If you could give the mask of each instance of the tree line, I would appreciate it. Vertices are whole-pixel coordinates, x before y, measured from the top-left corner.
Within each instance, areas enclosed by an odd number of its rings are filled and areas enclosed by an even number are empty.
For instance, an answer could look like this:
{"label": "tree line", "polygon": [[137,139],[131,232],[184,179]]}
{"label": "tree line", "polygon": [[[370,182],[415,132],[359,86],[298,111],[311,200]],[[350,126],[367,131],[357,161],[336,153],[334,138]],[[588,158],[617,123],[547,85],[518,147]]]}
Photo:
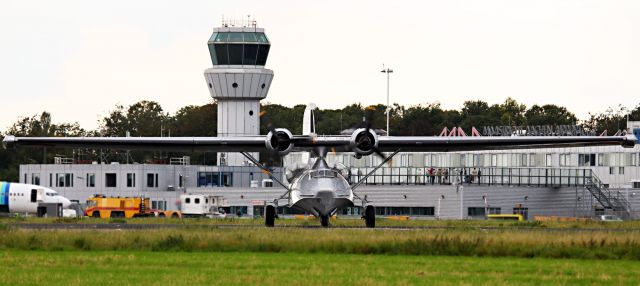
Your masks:
{"label": "tree line", "polygon": [[[611,135],[626,126],[626,115],[631,120],[640,120],[640,104],[627,113],[621,105],[607,113],[592,114],[585,120],[580,120],[565,107],[554,105],[535,105],[528,107],[509,97],[504,102],[492,105],[480,100],[466,101],[460,109],[443,109],[439,103],[432,103],[409,106],[394,104],[390,109],[390,123],[391,135],[403,136],[438,135],[444,127],[462,127],[468,134],[472,126],[481,131],[484,126],[563,125],[579,125],[599,134],[605,130]],[[164,111],[158,102],[144,100],[128,106],[116,105],[112,111],[99,120],[98,128],[91,130],[84,129],[77,123],[53,123],[51,114],[45,111],[38,115],[20,118],[6,130],[0,132],[2,138],[8,134],[19,136],[124,136],[141,137],[217,136],[217,104],[213,102],[199,106],[191,105],[183,107],[173,114]],[[55,156],[72,157],[79,160],[107,162],[111,161],[130,162],[161,162],[169,157],[191,155],[193,164],[215,164],[215,153],[168,153],[138,151],[130,152],[119,150],[62,150],[12,149],[0,151],[0,180],[18,181],[18,164],[31,164],[52,163]],[[366,125],[362,121],[368,121],[372,127],[384,129],[386,125],[386,106],[382,104],[367,106],[352,104],[340,109],[319,109],[315,111],[316,133],[330,135],[339,134],[343,130]],[[302,121],[305,105],[286,106],[266,103],[261,105],[260,134],[267,134],[270,124],[277,128],[287,128],[294,134],[302,133]],[[268,164],[278,164],[278,159],[265,152],[260,158]]]}

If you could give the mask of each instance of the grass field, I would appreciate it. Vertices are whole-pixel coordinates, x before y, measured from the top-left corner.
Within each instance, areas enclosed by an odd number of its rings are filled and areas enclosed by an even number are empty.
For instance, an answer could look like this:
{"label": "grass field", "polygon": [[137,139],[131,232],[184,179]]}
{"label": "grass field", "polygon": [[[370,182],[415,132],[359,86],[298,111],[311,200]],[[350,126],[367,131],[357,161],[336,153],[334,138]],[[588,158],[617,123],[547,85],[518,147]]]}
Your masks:
{"label": "grass field", "polygon": [[138,285],[142,284],[161,285],[383,285],[605,285],[638,285],[640,281],[640,262],[622,261],[556,259],[493,258],[430,256],[360,255],[308,253],[304,254],[294,253],[175,252],[67,251],[51,252],[6,250],[0,252],[1,269],[5,272],[0,277],[0,285]]}
{"label": "grass field", "polygon": [[640,260],[640,231],[561,231],[504,229],[506,230],[456,229],[401,230],[367,229],[275,228],[253,227],[225,229],[196,227],[198,228],[127,230],[35,230],[6,228],[0,236],[0,250],[49,250],[53,251],[72,250],[99,251],[183,251],[206,252],[247,252],[356,254],[435,255],[495,257],[613,259]]}
{"label": "grass field", "polygon": [[[380,221],[392,226],[446,226],[446,229],[417,229],[281,228],[266,228],[261,226],[262,220],[198,220],[143,219],[125,220],[66,220],[30,219],[0,219],[0,285],[67,285],[71,284],[122,285],[143,284],[162,285],[289,285],[426,285],[640,285],[640,233],[637,222],[608,224],[591,222],[571,223],[544,222],[428,221]],[[185,227],[126,230],[117,229],[43,230],[14,227],[15,223],[83,224],[88,223],[178,223]],[[278,220],[284,224],[303,226],[308,224],[315,225],[315,221]],[[362,223],[357,220],[338,220],[335,224],[346,226]],[[218,226],[240,222],[248,226],[237,228],[222,228]]]}

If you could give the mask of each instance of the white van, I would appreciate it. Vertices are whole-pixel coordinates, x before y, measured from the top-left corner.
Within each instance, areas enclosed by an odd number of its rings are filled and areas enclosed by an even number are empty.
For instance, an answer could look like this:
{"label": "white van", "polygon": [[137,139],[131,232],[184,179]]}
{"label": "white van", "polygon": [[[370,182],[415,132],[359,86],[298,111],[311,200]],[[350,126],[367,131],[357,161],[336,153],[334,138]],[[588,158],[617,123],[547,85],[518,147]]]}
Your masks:
{"label": "white van", "polygon": [[221,208],[228,205],[227,200],[220,196],[197,194],[185,194],[180,196],[181,210],[183,217],[198,217],[221,218],[227,217]]}

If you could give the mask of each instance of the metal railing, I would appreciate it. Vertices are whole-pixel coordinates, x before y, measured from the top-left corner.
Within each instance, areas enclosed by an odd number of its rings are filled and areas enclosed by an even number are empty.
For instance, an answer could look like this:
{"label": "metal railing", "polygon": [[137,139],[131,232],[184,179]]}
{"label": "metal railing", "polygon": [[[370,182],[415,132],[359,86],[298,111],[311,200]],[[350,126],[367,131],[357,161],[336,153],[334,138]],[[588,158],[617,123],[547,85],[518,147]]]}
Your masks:
{"label": "metal railing", "polygon": [[190,156],[185,156],[181,157],[174,157],[170,158],[170,165],[190,165]]}
{"label": "metal railing", "polygon": [[611,209],[615,213],[624,218],[629,218],[631,215],[631,207],[630,203],[622,192],[615,190],[611,190],[594,174],[590,179],[589,183],[586,187],[596,200],[606,209]]}
{"label": "metal railing", "polygon": [[[368,185],[404,185],[451,184],[455,183],[462,184],[491,185],[528,186],[543,187],[561,187],[584,186],[590,184],[594,172],[590,169],[539,168],[531,168],[483,167],[479,168],[465,167],[454,168],[418,167],[392,167],[388,168],[382,168],[369,177],[364,183]],[[351,168],[350,183],[355,183],[365,176],[372,168]]]}

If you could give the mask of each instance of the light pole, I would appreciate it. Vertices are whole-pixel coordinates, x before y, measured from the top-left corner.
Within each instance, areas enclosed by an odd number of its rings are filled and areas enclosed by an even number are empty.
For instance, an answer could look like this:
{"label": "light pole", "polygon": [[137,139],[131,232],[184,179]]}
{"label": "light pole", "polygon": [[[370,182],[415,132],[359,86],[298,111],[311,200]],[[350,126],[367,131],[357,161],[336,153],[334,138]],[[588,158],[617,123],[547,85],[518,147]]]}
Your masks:
{"label": "light pole", "polygon": [[[608,115],[608,116],[607,120],[611,120],[612,122],[613,109],[610,107],[605,110],[605,111]],[[619,126],[616,126],[616,128],[619,128]],[[616,123],[619,124],[619,123],[620,122]],[[605,129],[606,130],[609,128]]]}
{"label": "light pole", "polygon": [[390,112],[389,93],[389,83],[390,73],[393,73],[393,70],[385,67],[383,63],[383,68],[381,71],[382,73],[386,73],[387,77],[387,97],[386,120],[386,126],[387,136],[391,135],[390,134],[389,126],[390,118]]}
{"label": "light pole", "polygon": [[624,106],[623,105],[620,109],[621,112],[623,112],[623,114],[626,114],[626,124],[624,128],[625,131],[629,131],[627,129],[629,122],[629,118],[630,110]]}

